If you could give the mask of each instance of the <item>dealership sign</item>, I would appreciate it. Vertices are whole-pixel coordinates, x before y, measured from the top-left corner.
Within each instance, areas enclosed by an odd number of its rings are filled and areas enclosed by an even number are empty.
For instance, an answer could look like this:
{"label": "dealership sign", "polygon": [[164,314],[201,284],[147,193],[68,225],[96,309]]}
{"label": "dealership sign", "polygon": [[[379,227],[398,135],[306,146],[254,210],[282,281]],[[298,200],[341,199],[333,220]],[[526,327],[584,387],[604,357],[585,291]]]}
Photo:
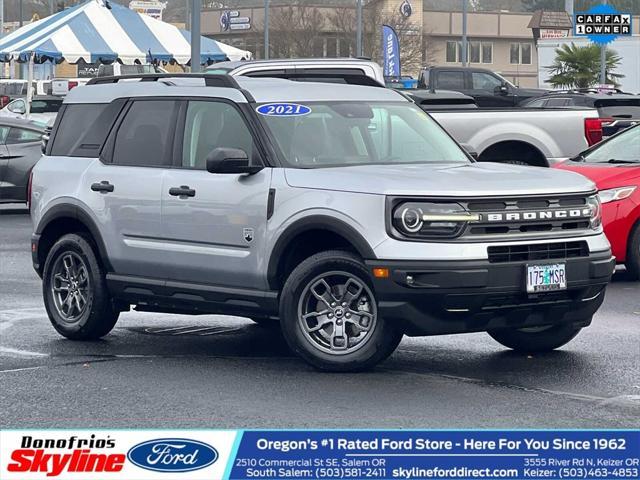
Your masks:
{"label": "dealership sign", "polygon": [[574,14],[574,34],[577,36],[587,36],[593,43],[605,44],[614,40],[619,36],[632,36],[632,15],[629,13],[621,13],[609,5],[598,5],[585,12]]}
{"label": "dealership sign", "polygon": [[568,37],[568,30],[564,29],[540,29],[539,34],[539,39],[553,39],[564,38]]}
{"label": "dealership sign", "polygon": [[163,11],[166,7],[167,4],[164,2],[156,1],[138,0],[134,0],[129,3],[129,8],[139,13],[147,15],[153,18],[158,20],[162,20]]}
{"label": "dealership sign", "polygon": [[221,13],[219,21],[220,27],[223,32],[226,32],[230,30],[247,30],[251,28],[250,17],[246,16],[240,16],[240,12],[236,10],[226,10]]}

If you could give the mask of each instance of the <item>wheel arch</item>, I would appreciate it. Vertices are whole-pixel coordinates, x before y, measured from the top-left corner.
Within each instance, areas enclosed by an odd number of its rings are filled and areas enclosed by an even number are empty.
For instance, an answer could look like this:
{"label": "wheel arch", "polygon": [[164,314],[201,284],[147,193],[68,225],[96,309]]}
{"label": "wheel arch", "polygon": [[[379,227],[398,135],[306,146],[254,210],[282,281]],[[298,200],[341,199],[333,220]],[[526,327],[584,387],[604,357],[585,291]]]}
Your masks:
{"label": "wheel arch", "polygon": [[531,163],[532,166],[537,166],[548,167],[549,163],[544,153],[535,145],[524,140],[502,140],[488,146],[479,154],[478,161],[482,162],[495,161],[490,157],[497,153],[498,155],[505,151],[514,151],[513,155],[516,156],[524,152],[530,152],[534,154],[536,158],[535,163]]}
{"label": "wheel arch", "polygon": [[267,280],[270,288],[279,291],[283,283],[283,275],[287,270],[287,262],[298,253],[307,251],[313,253],[324,250],[343,247],[356,253],[364,259],[376,259],[375,253],[369,244],[355,228],[343,221],[326,215],[312,215],[298,220],[287,227],[279,236],[269,256],[267,272]]}
{"label": "wheel arch", "polygon": [[106,247],[100,234],[96,224],[89,214],[76,205],[62,204],[54,207],[45,213],[38,223],[34,232],[39,237],[37,253],[38,259],[38,269],[41,274],[48,253],[55,242],[64,234],[76,232],[84,232],[90,236],[96,249],[100,260],[107,270],[111,271],[112,268],[109,262]]}

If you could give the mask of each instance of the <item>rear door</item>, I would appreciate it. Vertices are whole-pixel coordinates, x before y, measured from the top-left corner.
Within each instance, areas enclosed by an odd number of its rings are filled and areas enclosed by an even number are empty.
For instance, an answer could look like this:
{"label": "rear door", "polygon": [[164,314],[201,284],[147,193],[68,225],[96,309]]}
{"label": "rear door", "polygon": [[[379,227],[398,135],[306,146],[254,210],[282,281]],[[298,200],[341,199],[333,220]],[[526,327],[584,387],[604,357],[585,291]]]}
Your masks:
{"label": "rear door", "polygon": [[266,168],[254,175],[224,174],[213,174],[206,171],[206,157],[214,149],[220,147],[243,149],[256,165],[262,163],[262,157],[245,116],[236,105],[220,99],[202,99],[184,102],[176,140],[175,159],[176,168],[163,178],[162,199],[163,242],[169,269],[169,279],[183,282],[261,289],[265,288],[264,279],[259,273],[265,268],[261,263],[267,219],[267,207],[272,169]]}
{"label": "rear door", "polygon": [[436,89],[457,91],[465,93],[468,91],[465,80],[465,71],[461,70],[446,70],[436,70],[435,75],[435,87]]}
{"label": "rear door", "polygon": [[116,273],[141,277],[162,278],[166,277],[167,254],[161,234],[161,206],[160,201],[163,179],[171,170],[173,140],[176,121],[178,102],[171,99],[137,99],[126,104],[103,149],[100,161],[95,161],[87,172],[83,182],[83,196],[93,212],[99,216],[103,238],[111,262]]}

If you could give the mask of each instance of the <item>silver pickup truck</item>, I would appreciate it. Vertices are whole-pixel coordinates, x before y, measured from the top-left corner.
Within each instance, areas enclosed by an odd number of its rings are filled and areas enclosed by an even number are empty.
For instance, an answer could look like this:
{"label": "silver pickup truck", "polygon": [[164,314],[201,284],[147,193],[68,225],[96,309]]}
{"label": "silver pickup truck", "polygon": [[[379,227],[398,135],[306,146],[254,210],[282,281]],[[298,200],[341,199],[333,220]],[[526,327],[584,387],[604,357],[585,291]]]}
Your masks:
{"label": "silver pickup truck", "polygon": [[572,157],[602,139],[602,123],[595,109],[552,109],[546,110],[512,109],[484,109],[440,111],[430,111],[429,114],[449,133],[460,143],[476,153],[478,160],[517,163],[535,166],[547,166],[555,160]]}

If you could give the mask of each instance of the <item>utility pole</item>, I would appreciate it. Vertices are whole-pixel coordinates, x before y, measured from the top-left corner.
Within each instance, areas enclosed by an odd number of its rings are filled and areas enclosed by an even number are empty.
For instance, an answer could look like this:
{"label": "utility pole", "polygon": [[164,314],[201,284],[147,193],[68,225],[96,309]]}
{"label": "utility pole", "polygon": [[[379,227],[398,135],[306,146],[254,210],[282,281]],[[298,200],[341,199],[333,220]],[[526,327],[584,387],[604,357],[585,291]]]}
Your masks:
{"label": "utility pole", "polygon": [[[600,45],[600,84],[605,86],[606,82],[606,50],[607,46],[605,42]],[[608,3],[607,0],[602,0],[602,2],[605,6]]]}
{"label": "utility pole", "polygon": [[[1,39],[4,35],[4,0],[0,0],[0,37]],[[4,69],[3,72],[4,74]]]}
{"label": "utility pole", "polygon": [[23,0],[19,0],[19,26],[22,27],[23,25]]}
{"label": "utility pole", "polygon": [[362,38],[363,34],[362,29],[363,31],[362,20],[362,0],[356,0],[357,17],[356,19],[357,27],[356,25],[357,30],[356,35],[356,57],[363,57]]}
{"label": "utility pole", "polygon": [[269,59],[270,50],[269,39],[269,0],[264,0],[264,59]]}
{"label": "utility pole", "polygon": [[192,0],[185,0],[185,30],[190,30],[190,24],[189,20],[190,14],[190,1]]}
{"label": "utility pole", "polygon": [[467,66],[467,4],[468,0],[462,0],[462,40],[461,45],[462,65],[463,67]]}
{"label": "utility pole", "polygon": [[201,34],[200,21],[202,0],[192,0],[191,11],[191,72],[194,73],[200,72],[201,68],[200,62],[201,60]]}
{"label": "utility pole", "polygon": [[55,13],[54,6],[54,0],[50,0],[48,1],[49,9],[49,14],[52,15]]}

